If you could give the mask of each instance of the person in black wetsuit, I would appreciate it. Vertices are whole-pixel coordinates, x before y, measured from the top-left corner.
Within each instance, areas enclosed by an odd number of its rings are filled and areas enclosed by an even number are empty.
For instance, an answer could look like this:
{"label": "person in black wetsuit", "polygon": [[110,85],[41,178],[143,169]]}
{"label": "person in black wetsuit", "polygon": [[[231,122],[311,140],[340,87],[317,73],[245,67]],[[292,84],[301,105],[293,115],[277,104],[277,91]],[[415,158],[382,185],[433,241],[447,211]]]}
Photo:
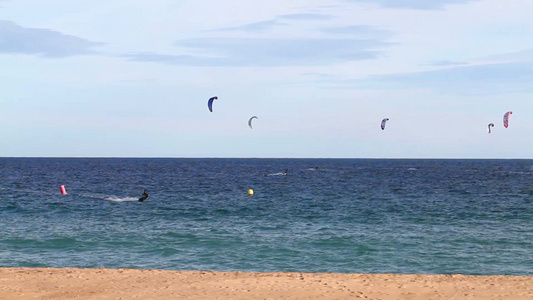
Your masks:
{"label": "person in black wetsuit", "polygon": [[143,191],[143,196],[137,201],[142,202],[145,200],[149,198],[148,191],[146,190]]}

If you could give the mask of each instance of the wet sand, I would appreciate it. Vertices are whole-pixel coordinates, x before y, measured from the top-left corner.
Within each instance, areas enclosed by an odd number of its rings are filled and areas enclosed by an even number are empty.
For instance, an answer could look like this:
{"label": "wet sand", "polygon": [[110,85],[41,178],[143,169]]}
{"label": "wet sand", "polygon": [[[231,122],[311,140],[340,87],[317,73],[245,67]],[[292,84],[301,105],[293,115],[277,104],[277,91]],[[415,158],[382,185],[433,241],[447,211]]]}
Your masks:
{"label": "wet sand", "polygon": [[0,300],[39,299],[47,300],[62,299],[145,299],[248,299],[384,299],[434,300],[467,299],[495,299],[516,300],[533,299],[533,276],[493,276],[361,274],[313,273],[269,273],[190,271],[137,270],[129,269],[79,269],[69,268],[63,269],[41,268],[0,268]]}

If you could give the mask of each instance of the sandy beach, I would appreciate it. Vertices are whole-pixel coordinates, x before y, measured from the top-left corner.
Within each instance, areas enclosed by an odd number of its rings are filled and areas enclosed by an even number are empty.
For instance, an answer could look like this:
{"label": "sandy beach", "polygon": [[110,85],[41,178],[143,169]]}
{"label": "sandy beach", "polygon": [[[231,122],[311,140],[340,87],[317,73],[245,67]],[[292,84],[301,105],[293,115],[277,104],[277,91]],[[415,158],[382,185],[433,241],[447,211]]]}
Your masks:
{"label": "sandy beach", "polygon": [[264,273],[242,272],[178,271],[119,269],[82,269],[68,268],[64,269],[42,268],[0,268],[0,300],[36,299],[203,299],[384,299],[408,299],[412,300],[445,299],[533,299],[533,276],[487,276],[367,274],[305,273]]}

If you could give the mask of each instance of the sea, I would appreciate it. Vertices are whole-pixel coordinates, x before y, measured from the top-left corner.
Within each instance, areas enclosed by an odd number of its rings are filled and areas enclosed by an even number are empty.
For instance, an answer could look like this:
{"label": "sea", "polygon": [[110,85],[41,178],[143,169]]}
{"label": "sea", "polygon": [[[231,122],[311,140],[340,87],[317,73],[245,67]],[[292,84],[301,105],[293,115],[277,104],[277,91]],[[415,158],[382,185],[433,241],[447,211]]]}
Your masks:
{"label": "sea", "polygon": [[[533,160],[399,159],[277,159],[255,158],[0,158],[0,267],[109,268],[278,272],[303,272],[506,275],[533,275]],[[143,190],[148,190],[150,198],[139,203]],[[59,186],[63,186],[68,194],[62,195]]]}

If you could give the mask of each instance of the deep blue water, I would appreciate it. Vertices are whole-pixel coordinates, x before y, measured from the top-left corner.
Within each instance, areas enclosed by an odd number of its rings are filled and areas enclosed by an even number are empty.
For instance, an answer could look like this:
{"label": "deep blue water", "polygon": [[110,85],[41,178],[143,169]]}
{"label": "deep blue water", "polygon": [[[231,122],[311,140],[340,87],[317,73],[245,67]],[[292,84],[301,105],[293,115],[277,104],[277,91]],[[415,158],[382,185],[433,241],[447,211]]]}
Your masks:
{"label": "deep blue water", "polygon": [[[161,159],[83,158],[0,158],[0,266],[21,267],[140,268],[182,270],[342,272],[356,273],[501,274],[533,275],[533,160],[399,160],[359,159]],[[143,203],[136,201],[145,188],[150,192],[150,198]],[[68,195],[61,196],[59,185],[65,185]],[[246,194],[250,187],[256,192],[252,197]],[[286,169],[287,175],[265,175],[280,173]]]}

